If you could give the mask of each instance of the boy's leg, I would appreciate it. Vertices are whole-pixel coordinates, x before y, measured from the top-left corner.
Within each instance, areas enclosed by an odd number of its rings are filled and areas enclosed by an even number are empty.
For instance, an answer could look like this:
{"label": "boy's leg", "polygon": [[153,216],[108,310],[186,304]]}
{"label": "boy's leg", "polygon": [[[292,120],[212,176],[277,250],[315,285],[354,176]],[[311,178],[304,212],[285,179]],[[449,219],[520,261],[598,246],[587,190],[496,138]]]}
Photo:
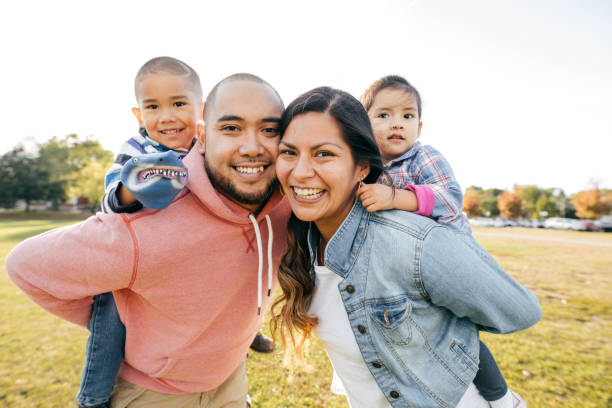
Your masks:
{"label": "boy's leg", "polygon": [[90,321],[88,325],[90,332],[86,347],[86,358],[81,381],[81,387],[76,397],[80,407],[101,406],[109,401],[110,397],[123,356],[125,340],[125,327],[120,321],[113,295],[109,292],[94,297]]}
{"label": "boy's leg", "polygon": [[508,388],[505,380],[492,354],[486,345],[480,340],[480,358],[479,369],[473,382],[484,398],[488,401],[495,401],[507,394]]}

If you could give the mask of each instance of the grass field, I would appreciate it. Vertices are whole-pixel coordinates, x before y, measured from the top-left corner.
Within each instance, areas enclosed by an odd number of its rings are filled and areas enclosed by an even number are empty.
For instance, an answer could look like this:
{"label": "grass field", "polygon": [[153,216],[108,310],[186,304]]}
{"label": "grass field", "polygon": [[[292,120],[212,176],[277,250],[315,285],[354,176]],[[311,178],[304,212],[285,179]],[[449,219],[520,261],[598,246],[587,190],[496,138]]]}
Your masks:
{"label": "grass field", "polygon": [[[538,325],[524,332],[503,336],[483,334],[483,339],[492,350],[510,386],[524,397],[531,408],[556,407],[612,407],[612,238],[612,234],[517,229],[503,230],[475,230],[475,236],[495,257],[509,273],[539,296],[545,317]],[[0,258],[2,269],[0,276],[0,407],[72,407],[79,382],[86,336],[85,330],[48,314],[33,303],[8,279],[3,267],[6,254],[21,240],[49,229],[73,223],[75,219],[13,219],[3,216],[0,220]],[[291,376],[281,365],[281,352],[270,355],[251,355],[248,360],[249,388],[255,407],[347,407],[343,399],[330,393],[331,369],[321,345],[315,341],[310,349],[311,372],[300,371]],[[503,232],[504,236],[492,236],[486,232]]]}

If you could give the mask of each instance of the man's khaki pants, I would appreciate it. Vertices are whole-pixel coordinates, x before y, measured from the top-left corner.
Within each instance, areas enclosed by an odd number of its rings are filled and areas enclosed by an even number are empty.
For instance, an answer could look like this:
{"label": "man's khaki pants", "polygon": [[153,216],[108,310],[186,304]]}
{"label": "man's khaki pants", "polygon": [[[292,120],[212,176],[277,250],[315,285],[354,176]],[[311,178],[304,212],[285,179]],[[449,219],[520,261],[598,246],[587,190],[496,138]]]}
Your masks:
{"label": "man's khaki pants", "polygon": [[117,382],[111,396],[111,408],[243,408],[251,406],[247,401],[247,394],[248,390],[246,372],[246,361],[244,361],[227,380],[217,388],[206,392],[177,395],[159,393],[130,383],[118,377]]}

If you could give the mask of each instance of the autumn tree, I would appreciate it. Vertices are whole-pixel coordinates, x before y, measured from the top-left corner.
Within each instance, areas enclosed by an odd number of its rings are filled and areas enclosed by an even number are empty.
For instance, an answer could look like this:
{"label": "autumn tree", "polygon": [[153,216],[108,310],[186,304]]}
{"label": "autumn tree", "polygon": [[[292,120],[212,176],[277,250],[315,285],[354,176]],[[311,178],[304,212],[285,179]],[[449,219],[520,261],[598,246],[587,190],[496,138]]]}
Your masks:
{"label": "autumn tree", "polygon": [[572,199],[572,203],[576,210],[576,214],[579,218],[590,219],[595,219],[599,218],[603,215],[608,214],[612,209],[612,191],[608,190],[601,190],[596,185],[593,189],[579,192]]}
{"label": "autumn tree", "polygon": [[468,188],[465,193],[464,198],[463,211],[470,217],[474,217],[480,215],[481,209],[480,200],[478,196],[478,191],[473,188]]}
{"label": "autumn tree", "polygon": [[523,208],[523,204],[522,199],[520,194],[516,192],[512,192],[505,190],[502,194],[497,197],[500,214],[502,217],[511,218],[516,218],[520,216],[522,212]]}

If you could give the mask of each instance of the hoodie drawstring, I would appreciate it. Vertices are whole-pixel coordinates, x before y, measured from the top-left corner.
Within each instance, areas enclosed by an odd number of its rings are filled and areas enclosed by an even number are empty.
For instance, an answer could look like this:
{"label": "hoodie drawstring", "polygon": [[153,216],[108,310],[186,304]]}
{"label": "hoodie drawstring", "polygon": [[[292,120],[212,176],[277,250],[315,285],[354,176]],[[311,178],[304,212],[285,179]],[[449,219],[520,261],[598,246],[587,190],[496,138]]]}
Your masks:
{"label": "hoodie drawstring", "polygon": [[[261,235],[256,218],[251,214],[249,214],[249,218],[253,225],[255,230],[258,252],[258,302],[257,315],[260,315],[262,303],[262,286],[263,258]],[[268,249],[267,253],[268,263],[268,288],[267,295],[270,296],[272,284],[272,256],[273,232],[271,222],[269,217],[266,213],[265,217],[267,224],[269,233],[268,240]]]}

